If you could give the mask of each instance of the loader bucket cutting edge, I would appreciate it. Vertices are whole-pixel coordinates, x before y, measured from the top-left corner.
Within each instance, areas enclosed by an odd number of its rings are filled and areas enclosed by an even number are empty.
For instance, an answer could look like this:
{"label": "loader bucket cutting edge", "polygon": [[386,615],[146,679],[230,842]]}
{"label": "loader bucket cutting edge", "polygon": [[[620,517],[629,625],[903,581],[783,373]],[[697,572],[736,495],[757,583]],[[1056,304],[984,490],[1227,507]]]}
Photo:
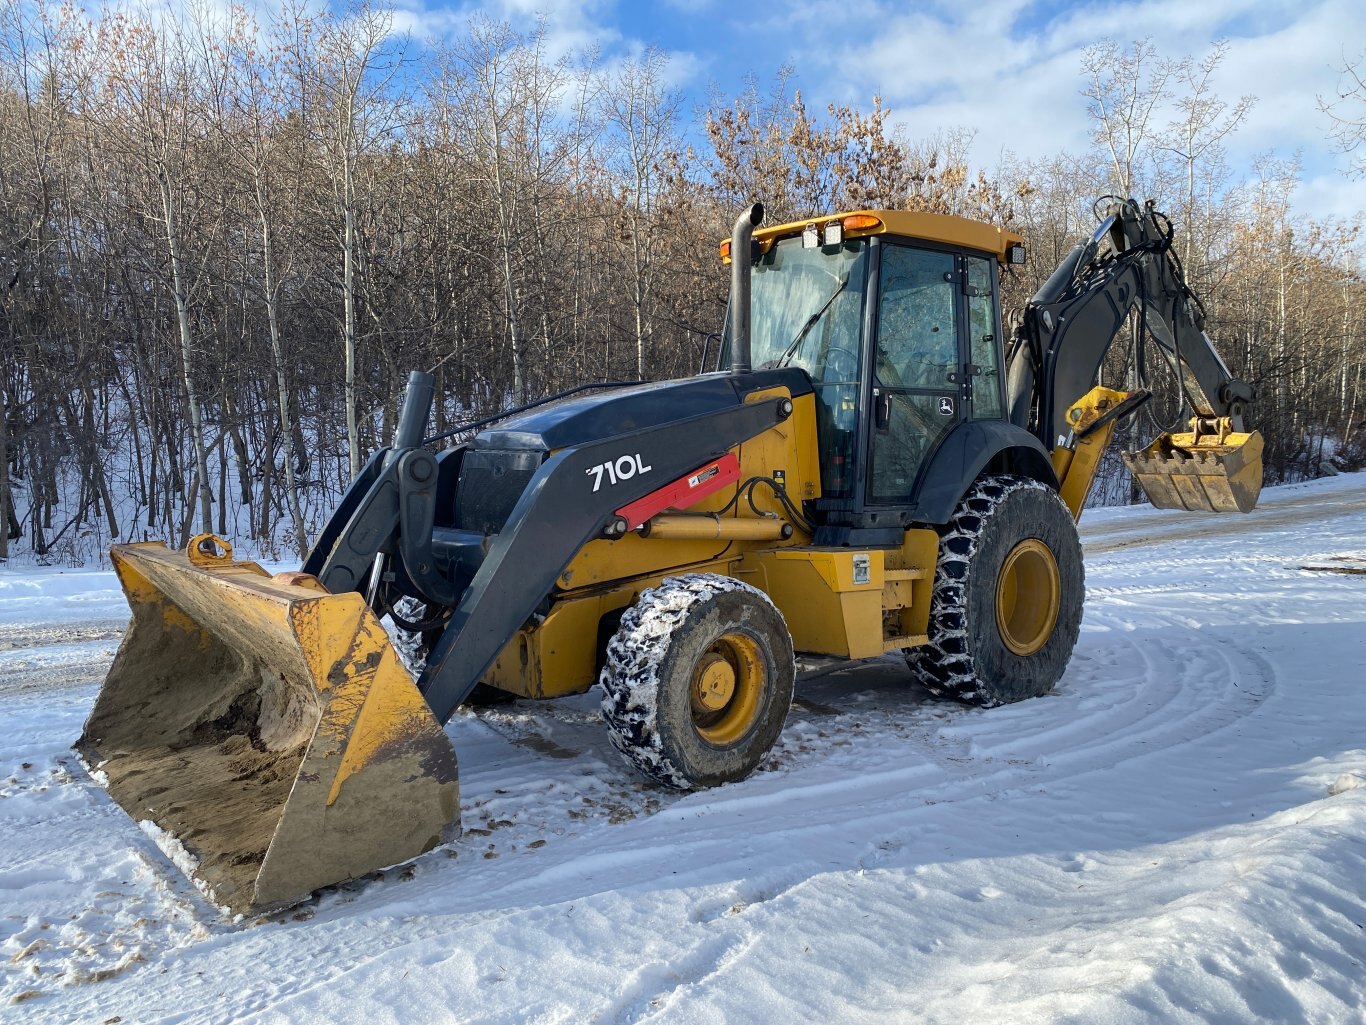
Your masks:
{"label": "loader bucket cutting edge", "polygon": [[1263,439],[1259,432],[1223,434],[1164,433],[1141,451],[1123,454],[1124,462],[1146,493],[1153,506],[1158,508],[1216,512],[1249,512],[1255,507],[1262,486],[1263,472]]}
{"label": "loader bucket cutting edge", "polygon": [[459,828],[458,766],[449,740],[400,662],[381,624],[357,593],[331,595],[286,573],[273,578],[255,564],[198,550],[199,537],[187,552],[173,552],[159,542],[114,546],[110,555],[132,610],[132,620],[76,746],[89,766],[103,774],[109,795],[136,820],[149,820],[177,839],[197,862],[192,874],[214,901],[237,914],[273,910],[307,898],[312,891],[417,856]]}

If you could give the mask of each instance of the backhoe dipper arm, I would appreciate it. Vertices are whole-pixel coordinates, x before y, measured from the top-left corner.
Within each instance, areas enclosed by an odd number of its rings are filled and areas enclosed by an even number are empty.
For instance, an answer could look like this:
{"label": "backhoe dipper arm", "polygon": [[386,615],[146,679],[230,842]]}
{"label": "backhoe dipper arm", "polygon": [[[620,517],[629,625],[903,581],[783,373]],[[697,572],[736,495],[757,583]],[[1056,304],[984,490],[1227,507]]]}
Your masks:
{"label": "backhoe dipper arm", "polygon": [[[1203,329],[1203,311],[1199,300],[1189,289],[1171,249],[1171,231],[1161,214],[1132,200],[1112,203],[1093,237],[1075,247],[1027,305],[1009,369],[1012,421],[1029,429],[1050,449],[1064,443],[1071,429],[1066,417],[1070,406],[1091,389],[1104,358],[1121,333],[1130,309],[1138,308],[1145,330],[1180,372],[1182,389],[1197,418],[1208,420],[1227,418],[1226,428],[1242,432],[1245,404],[1255,397],[1254,389],[1231,375]],[[1107,234],[1113,250],[1098,259],[1097,254]],[[1137,354],[1140,381],[1143,375],[1142,344]]]}

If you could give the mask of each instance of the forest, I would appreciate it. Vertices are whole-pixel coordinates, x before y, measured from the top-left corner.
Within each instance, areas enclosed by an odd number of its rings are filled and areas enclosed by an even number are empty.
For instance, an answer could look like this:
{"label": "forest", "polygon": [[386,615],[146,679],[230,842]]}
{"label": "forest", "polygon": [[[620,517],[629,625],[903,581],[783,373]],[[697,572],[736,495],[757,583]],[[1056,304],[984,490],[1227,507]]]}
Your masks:
{"label": "forest", "polygon": [[[762,198],[774,223],[842,209],[887,207],[966,215],[1023,233],[1031,257],[1008,281],[1007,304],[1021,304],[1095,222],[1092,202],[1103,193],[1152,198],[1172,220],[1185,273],[1210,312],[1207,327],[1232,371],[1258,387],[1254,425],[1265,434],[1267,483],[1293,481],[1366,464],[1366,295],[1357,215],[1319,222],[1296,214],[1297,161],[1271,151],[1247,171],[1233,169],[1223,149],[1257,98],[1220,96],[1213,85],[1227,46],[1217,41],[1196,54],[1160,54],[1150,41],[1102,41],[1086,50],[1075,80],[1093,137],[1087,150],[973,167],[969,128],[948,126],[929,137],[909,138],[877,95],[861,106],[808,107],[789,68],[691,108],[658,50],[623,58],[552,51],[544,26],[477,20],[443,40],[413,40],[395,32],[395,11],[365,0],[334,10],[288,1],[262,21],[243,7],[152,15],[19,0],[0,1],[0,558],[69,565],[97,560],[110,542],[218,532],[271,559],[300,557],[368,452],[387,441],[409,370],[438,376],[437,431],[586,382],[661,379],[696,373],[723,318],[728,280],[716,248],[740,208]],[[1348,150],[1361,139],[1361,82],[1347,65],[1344,95],[1321,114]],[[1126,429],[1130,446],[1180,414],[1173,399]],[[1134,380],[1132,349],[1118,344],[1102,376],[1115,387]],[[1094,500],[1129,501],[1133,493],[1116,462]]]}

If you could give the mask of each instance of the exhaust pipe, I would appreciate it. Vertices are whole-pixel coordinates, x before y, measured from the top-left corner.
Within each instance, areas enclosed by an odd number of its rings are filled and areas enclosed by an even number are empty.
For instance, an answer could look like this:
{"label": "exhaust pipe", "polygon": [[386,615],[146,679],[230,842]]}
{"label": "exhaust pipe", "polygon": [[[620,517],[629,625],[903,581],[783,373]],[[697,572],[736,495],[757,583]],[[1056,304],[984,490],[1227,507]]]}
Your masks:
{"label": "exhaust pipe", "polygon": [[433,375],[414,370],[410,374],[396,426],[393,446],[396,450],[416,448],[422,445],[432,406],[436,380]]}
{"label": "exhaust pipe", "polygon": [[763,221],[764,208],[762,203],[756,203],[735,221],[731,238],[730,343],[731,364],[730,371],[734,376],[751,373],[750,301],[751,285],[750,251],[753,232]]}

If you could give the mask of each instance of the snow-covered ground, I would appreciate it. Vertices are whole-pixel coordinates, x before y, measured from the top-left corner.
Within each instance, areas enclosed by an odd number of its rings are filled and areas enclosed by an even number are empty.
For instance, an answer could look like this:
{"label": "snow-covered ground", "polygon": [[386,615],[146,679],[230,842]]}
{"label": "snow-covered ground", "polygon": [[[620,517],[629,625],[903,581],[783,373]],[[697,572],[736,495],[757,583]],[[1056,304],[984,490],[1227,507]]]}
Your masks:
{"label": "snow-covered ground", "polygon": [[127,615],[111,573],[0,571],[0,1019],[31,1022],[721,1022],[1364,1022],[1366,1002],[1366,572],[1366,479],[1350,476],[1265,492],[1260,510],[1243,519],[1115,509],[1087,515],[1088,605],[1076,656],[1053,696],[982,712],[930,699],[888,661],[807,672],[776,755],[745,783],[685,797],[641,783],[610,748],[591,696],[546,704],[524,703],[454,719],[448,728],[461,758],[464,837],[405,866],[338,889],[272,919],[223,921],[142,832],[87,778],[70,752]]}

